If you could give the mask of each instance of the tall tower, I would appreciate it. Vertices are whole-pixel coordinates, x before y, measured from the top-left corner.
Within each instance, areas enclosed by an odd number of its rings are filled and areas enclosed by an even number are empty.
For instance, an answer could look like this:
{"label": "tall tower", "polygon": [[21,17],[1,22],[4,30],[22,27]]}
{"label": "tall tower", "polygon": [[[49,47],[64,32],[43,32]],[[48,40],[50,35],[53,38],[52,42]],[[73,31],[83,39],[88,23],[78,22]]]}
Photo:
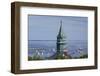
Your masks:
{"label": "tall tower", "polygon": [[57,57],[64,57],[64,50],[67,49],[66,44],[66,36],[64,34],[62,27],[62,21],[60,21],[60,27],[59,32],[57,36],[57,44],[56,42],[57,48]]}

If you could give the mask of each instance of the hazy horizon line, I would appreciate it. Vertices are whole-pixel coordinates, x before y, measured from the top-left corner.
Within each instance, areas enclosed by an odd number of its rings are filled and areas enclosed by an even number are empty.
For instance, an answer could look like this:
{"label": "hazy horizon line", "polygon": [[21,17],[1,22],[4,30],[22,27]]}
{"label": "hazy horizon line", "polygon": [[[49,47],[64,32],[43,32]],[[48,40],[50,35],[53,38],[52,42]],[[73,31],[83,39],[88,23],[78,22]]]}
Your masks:
{"label": "hazy horizon line", "polygon": [[[56,40],[27,40],[30,41],[58,41]],[[78,41],[89,41],[87,40],[75,40]],[[72,40],[68,40],[66,41],[70,41]]]}

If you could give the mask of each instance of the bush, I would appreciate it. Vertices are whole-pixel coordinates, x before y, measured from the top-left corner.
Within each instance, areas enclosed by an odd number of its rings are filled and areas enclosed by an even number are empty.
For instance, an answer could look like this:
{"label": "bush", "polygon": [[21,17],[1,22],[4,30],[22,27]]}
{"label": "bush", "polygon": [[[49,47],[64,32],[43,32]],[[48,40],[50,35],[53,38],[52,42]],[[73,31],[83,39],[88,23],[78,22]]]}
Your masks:
{"label": "bush", "polygon": [[81,56],[79,57],[81,58],[88,58],[88,56],[89,55],[85,54]]}
{"label": "bush", "polygon": [[65,59],[65,57],[60,54],[61,55],[57,55],[56,59]]}
{"label": "bush", "polygon": [[32,60],[32,57],[28,56],[28,60]]}
{"label": "bush", "polygon": [[33,55],[32,60],[42,60],[43,58],[37,55]]}

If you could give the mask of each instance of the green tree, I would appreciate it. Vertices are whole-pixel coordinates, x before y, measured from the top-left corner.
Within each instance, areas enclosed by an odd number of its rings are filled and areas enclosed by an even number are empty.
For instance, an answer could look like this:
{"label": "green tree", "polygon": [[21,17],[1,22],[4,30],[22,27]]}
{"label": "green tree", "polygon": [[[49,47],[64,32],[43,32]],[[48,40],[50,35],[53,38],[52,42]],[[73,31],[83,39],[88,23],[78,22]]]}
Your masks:
{"label": "green tree", "polygon": [[42,57],[38,55],[33,55],[32,60],[43,60],[43,57]]}
{"label": "green tree", "polygon": [[30,56],[28,56],[28,60],[32,60],[32,57]]}
{"label": "green tree", "polygon": [[80,58],[88,58],[88,55],[86,54],[82,55],[81,54]]}

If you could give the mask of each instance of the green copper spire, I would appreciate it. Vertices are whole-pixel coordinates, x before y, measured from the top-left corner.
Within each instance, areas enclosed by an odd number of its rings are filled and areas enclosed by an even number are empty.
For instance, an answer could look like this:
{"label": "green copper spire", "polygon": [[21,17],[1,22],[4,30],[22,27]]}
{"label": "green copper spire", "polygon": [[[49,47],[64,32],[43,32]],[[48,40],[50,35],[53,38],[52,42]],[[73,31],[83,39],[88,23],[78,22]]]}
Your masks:
{"label": "green copper spire", "polygon": [[56,59],[64,59],[67,58],[65,59],[71,58],[67,53],[68,50],[67,49],[66,37],[63,31],[62,24],[62,19],[60,22],[60,27],[57,37],[57,44],[56,42],[57,47],[56,45],[57,49]]}
{"label": "green copper spire", "polygon": [[60,22],[60,27],[59,32],[57,37],[60,38],[65,38],[65,37],[62,27],[62,19]]}
{"label": "green copper spire", "polygon": [[66,38],[63,31],[62,26],[62,19],[60,22],[60,27],[57,37],[57,57],[59,60],[59,57],[63,57],[64,55],[64,51],[66,48]]}

